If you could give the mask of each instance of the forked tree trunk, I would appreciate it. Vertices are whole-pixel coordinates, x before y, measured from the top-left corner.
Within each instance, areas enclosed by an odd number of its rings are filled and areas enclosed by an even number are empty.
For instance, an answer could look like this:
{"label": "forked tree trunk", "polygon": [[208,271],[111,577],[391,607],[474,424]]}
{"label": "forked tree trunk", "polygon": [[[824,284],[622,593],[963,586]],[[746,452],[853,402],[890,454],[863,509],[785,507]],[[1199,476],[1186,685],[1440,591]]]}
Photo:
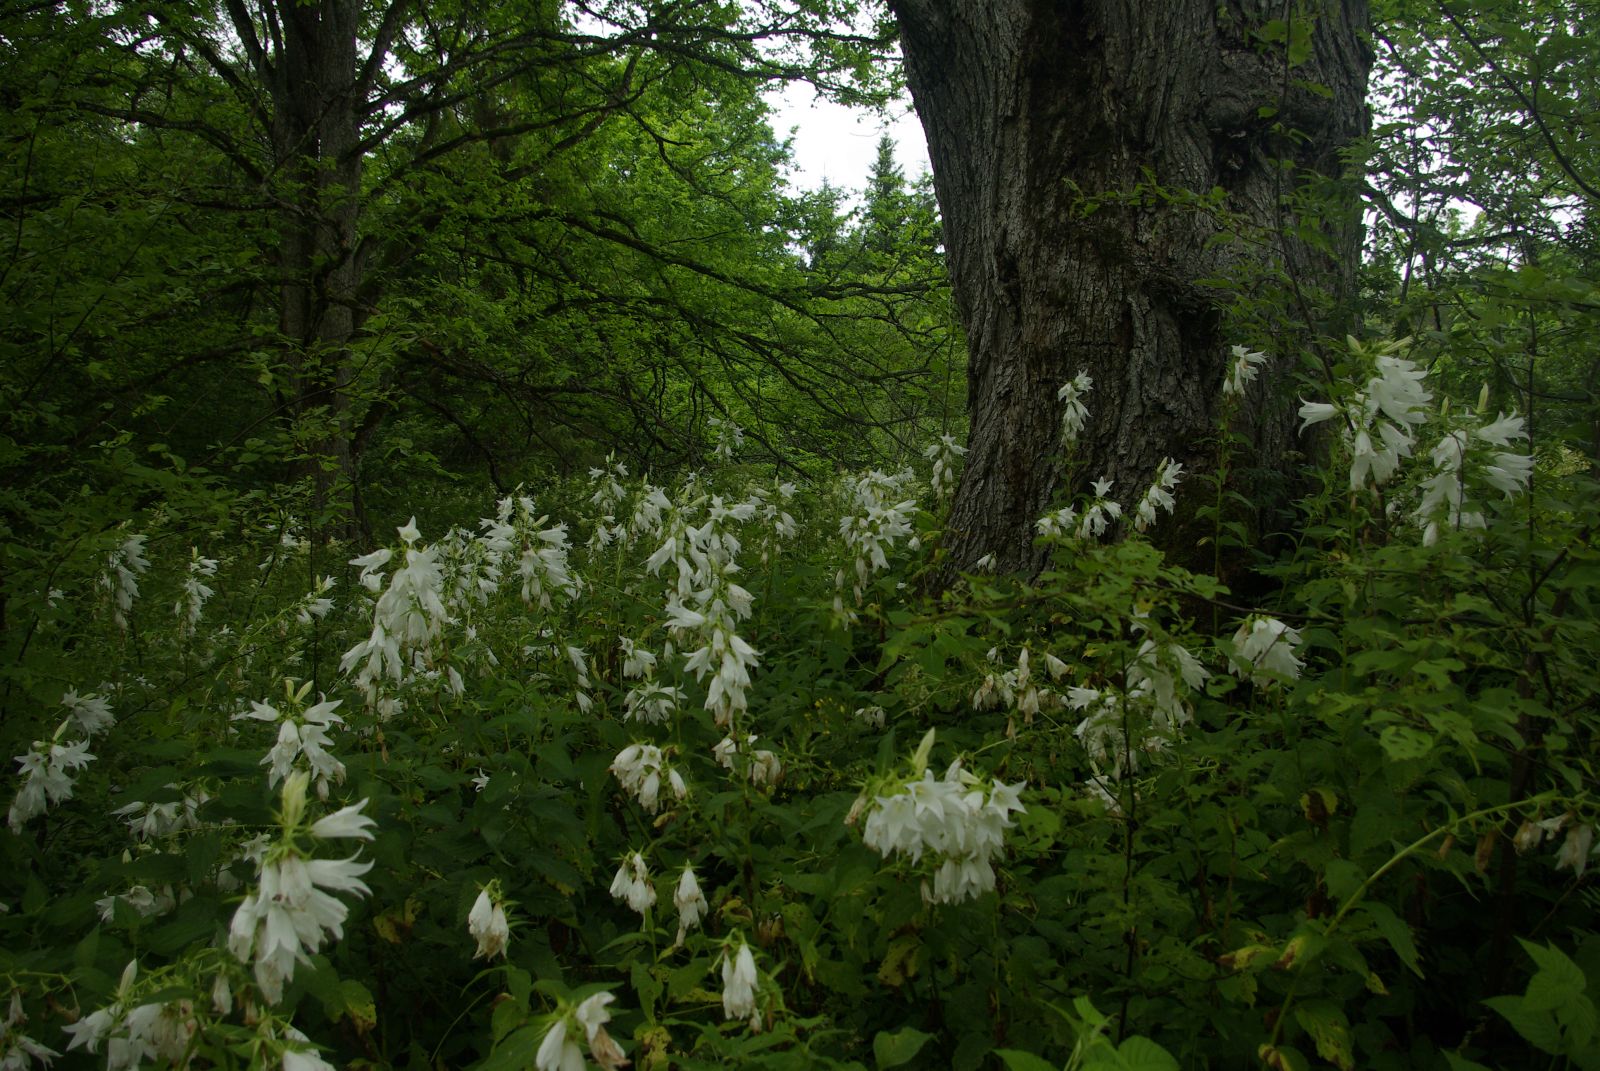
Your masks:
{"label": "forked tree trunk", "polygon": [[[1326,0],[1312,20],[1308,52],[1291,68],[1286,45],[1305,41],[1288,15],[1304,5],[1254,0],[889,0],[900,23],[908,81],[927,136],[957,305],[969,338],[970,451],[948,524],[952,563],[964,568],[991,552],[1002,570],[1036,571],[1044,557],[1034,545],[1034,526],[1070,473],[1073,492],[1103,477],[1125,505],[1141,495],[1164,456],[1205,465],[1230,343],[1222,328],[1221,302],[1230,296],[1212,281],[1244,259],[1258,258],[1295,276],[1304,290],[1344,287],[1356,264],[1359,227],[1326,224],[1320,252],[1300,238],[1290,196],[1308,175],[1337,176],[1345,169],[1341,153],[1366,131],[1367,0]],[[1288,360],[1269,368],[1249,396],[1258,463],[1271,467],[1291,443],[1294,398],[1286,386]],[[1089,423],[1069,462],[1059,443],[1059,386],[1081,371],[1093,377]],[[1231,214],[1246,240],[1228,245],[1214,241]],[[1221,188],[1223,212],[1206,211],[1196,200]]]}

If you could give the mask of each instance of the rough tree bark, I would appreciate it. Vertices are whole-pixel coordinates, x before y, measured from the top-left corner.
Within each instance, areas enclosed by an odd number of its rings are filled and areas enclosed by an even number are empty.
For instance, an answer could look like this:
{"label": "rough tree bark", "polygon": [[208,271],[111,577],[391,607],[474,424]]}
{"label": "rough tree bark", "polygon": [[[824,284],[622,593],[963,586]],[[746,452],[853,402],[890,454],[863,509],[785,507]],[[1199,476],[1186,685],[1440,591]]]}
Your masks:
{"label": "rough tree bark", "polygon": [[270,103],[269,137],[280,223],[276,265],[280,280],[279,334],[292,350],[294,416],[312,430],[305,444],[313,490],[313,522],[322,534],[355,537],[364,521],[349,510],[358,464],[349,424],[350,347],[360,326],[357,292],[363,278],[359,239],[363,155],[359,144],[372,68],[383,60],[387,47],[387,19],[364,65],[357,48],[363,15],[363,0],[262,0],[252,9],[245,0],[227,0],[232,27]]}
{"label": "rough tree bark", "polygon": [[[1203,467],[1231,339],[1223,337],[1220,290],[1204,281],[1227,272],[1240,257],[1262,257],[1303,282],[1345,287],[1356,264],[1358,227],[1308,245],[1289,213],[1289,194],[1310,175],[1337,176],[1345,168],[1341,152],[1367,130],[1365,95],[1369,65],[1366,0],[1324,0],[1314,14],[1285,0],[888,0],[900,23],[908,82],[925,130],[944,222],[954,294],[969,340],[970,454],[948,521],[951,562],[962,568],[991,553],[1002,570],[1038,571],[1044,556],[1033,544],[1035,521],[1047,510],[1067,471],[1059,441],[1058,387],[1080,371],[1093,376],[1089,424],[1075,450],[1073,491],[1103,476],[1124,504],[1137,500],[1165,455]],[[1282,386],[1291,370],[1278,360],[1250,395],[1258,463],[1269,465],[1292,443],[1293,395]],[[1212,241],[1229,216],[1253,232],[1277,236],[1270,246]],[[1204,211],[1181,192],[1204,193],[1225,190],[1225,212]]]}

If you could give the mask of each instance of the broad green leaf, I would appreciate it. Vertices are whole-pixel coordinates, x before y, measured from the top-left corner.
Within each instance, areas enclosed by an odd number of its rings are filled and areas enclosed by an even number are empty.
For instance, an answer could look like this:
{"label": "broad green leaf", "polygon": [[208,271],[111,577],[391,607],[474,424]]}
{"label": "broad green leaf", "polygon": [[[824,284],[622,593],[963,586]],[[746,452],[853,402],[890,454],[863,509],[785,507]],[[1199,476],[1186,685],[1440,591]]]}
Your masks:
{"label": "broad green leaf", "polygon": [[1390,758],[1397,761],[1416,759],[1426,756],[1433,748],[1435,740],[1433,735],[1405,726],[1389,725],[1382,730],[1379,737],[1379,743]]}
{"label": "broad green leaf", "polygon": [[994,1049],[994,1054],[1000,1057],[1008,1071],[1059,1071],[1058,1067],[1029,1052],[1009,1049]]}
{"label": "broad green leaf", "polygon": [[878,1068],[883,1069],[901,1066],[915,1057],[933,1036],[910,1027],[893,1032],[881,1031],[876,1034],[873,1044],[874,1057]]}
{"label": "broad green leaf", "polygon": [[1347,1018],[1339,1006],[1327,1001],[1310,1001],[1295,1007],[1296,1020],[1313,1039],[1319,1056],[1345,1071],[1354,1069],[1353,1047]]}

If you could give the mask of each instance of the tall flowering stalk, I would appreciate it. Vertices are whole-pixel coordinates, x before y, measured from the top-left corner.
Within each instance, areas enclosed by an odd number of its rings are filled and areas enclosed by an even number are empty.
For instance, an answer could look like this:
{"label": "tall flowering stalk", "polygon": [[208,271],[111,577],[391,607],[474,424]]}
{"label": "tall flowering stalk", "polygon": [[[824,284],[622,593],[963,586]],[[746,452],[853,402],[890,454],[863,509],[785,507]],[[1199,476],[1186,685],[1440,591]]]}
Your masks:
{"label": "tall flowering stalk", "polygon": [[1069,448],[1074,445],[1087,423],[1089,414],[1083,399],[1092,389],[1092,378],[1086,373],[1080,372],[1058,390],[1058,400],[1062,405],[1060,436],[1063,446]]}
{"label": "tall flowering stalk", "polygon": [[1421,497],[1412,518],[1423,531],[1423,545],[1433,546],[1443,530],[1483,529],[1486,525],[1485,514],[1470,499],[1470,492],[1486,489],[1500,492],[1506,499],[1525,491],[1532,475],[1533,459],[1528,455],[1510,449],[1513,440],[1527,439],[1524,419],[1516,414],[1501,414],[1494,420],[1473,426],[1469,421],[1447,431],[1428,453],[1435,472],[1423,483]]}
{"label": "tall flowering stalk", "polygon": [[[341,659],[341,671],[354,674],[355,683],[371,705],[376,706],[385,681],[397,687],[405,682],[417,668],[428,669],[436,653],[435,646],[449,617],[443,598],[443,575],[439,567],[437,546],[422,547],[414,518],[398,530],[401,541],[400,565],[385,583],[380,570],[396,557],[393,550],[385,547],[349,562],[360,568],[360,585],[379,595],[374,603],[370,636],[345,652]],[[459,685],[459,675],[452,682]]]}
{"label": "tall flowering stalk", "polygon": [[[27,821],[44,813],[49,806],[73,798],[74,776],[97,758],[87,750],[92,738],[115,723],[108,700],[99,694],[80,695],[70,687],[60,700],[67,713],[48,740],[35,740],[28,751],[15,757],[22,783],[8,811],[8,826],[17,833]],[[82,739],[71,739],[76,734],[82,734]]]}
{"label": "tall flowering stalk", "polygon": [[[912,535],[912,521],[916,508],[915,498],[907,496],[913,475],[907,470],[892,474],[872,470],[846,483],[847,513],[840,521],[839,530],[852,561],[854,605],[859,606],[863,602],[867,585],[874,574],[888,567],[888,555],[901,540]],[[846,607],[843,596],[847,573],[842,568],[835,576],[834,617],[842,624],[848,625],[858,619],[855,610]]]}
{"label": "tall flowering stalk", "polygon": [[924,455],[931,463],[931,488],[934,498],[940,502],[946,501],[954,489],[961,459],[967,452],[966,448],[957,442],[952,435],[945,434],[924,450]]}
{"label": "tall flowering stalk", "polygon": [[[748,706],[749,671],[759,664],[759,654],[738,632],[741,623],[751,615],[754,597],[735,580],[740,571],[735,558],[741,548],[736,527],[756,516],[757,503],[749,501],[730,505],[716,495],[705,501],[698,501],[683,509],[674,509],[662,523],[662,541],[645,565],[653,575],[670,564],[677,574],[665,608],[667,629],[681,648],[690,649],[682,667],[708,686],[704,707],[711,712],[716,726],[729,727]],[[698,525],[691,523],[691,511],[704,506],[706,519]]]}
{"label": "tall flowering stalk", "polygon": [[148,571],[150,564],[145,555],[146,536],[142,534],[130,534],[122,539],[107,557],[106,568],[98,584],[111,595],[113,619],[119,629],[126,630],[129,626],[128,616],[139,593],[139,578]]}
{"label": "tall flowering stalk", "polygon": [[205,581],[215,577],[219,565],[218,560],[201,556],[197,547],[191,549],[191,557],[182,586],[182,597],[174,606],[174,613],[179,618],[181,634],[186,636],[193,633],[200,619],[205,604],[215,592]]}
{"label": "tall flowering stalk", "polygon": [[325,801],[328,797],[331,785],[343,783],[346,772],[344,764],[331,753],[330,727],[345,724],[337,711],[343,701],[323,698],[309,706],[304,705],[312,683],[308,681],[296,687],[296,681],[286,679],[284,710],[264,701],[251,703],[249,710],[234,715],[232,720],[255,720],[278,725],[276,742],[261,763],[269,767],[269,786],[275,786],[295,769],[302,758],[310,775],[315,778],[318,797]]}
{"label": "tall flowering stalk", "polygon": [[1416,429],[1426,421],[1431,394],[1423,384],[1426,372],[1398,354],[1409,344],[1409,339],[1379,344],[1376,350],[1369,350],[1353,337],[1347,341],[1352,357],[1369,363],[1371,371],[1360,388],[1336,402],[1304,402],[1299,409],[1303,429],[1339,416],[1344,420],[1343,438],[1351,457],[1349,483],[1351,490],[1359,490],[1371,483],[1378,487],[1393,478],[1402,459],[1413,455]]}
{"label": "tall flowering stalk", "polygon": [[341,839],[373,840],[374,819],[362,815],[367,799],[313,821],[308,820],[306,791],[309,778],[304,771],[294,771],[283,781],[278,838],[266,845],[259,860],[259,882],[238,907],[230,925],[228,948],[241,962],[252,963],[257,986],[269,1004],[281,1001],[284,985],[292,979],[297,964],[309,964],[309,953],[318,952],[327,940],[341,940],[349,907],[334,893],[371,894],[361,877],[373,866],[353,855],[345,859],[325,859],[312,856],[310,842]]}

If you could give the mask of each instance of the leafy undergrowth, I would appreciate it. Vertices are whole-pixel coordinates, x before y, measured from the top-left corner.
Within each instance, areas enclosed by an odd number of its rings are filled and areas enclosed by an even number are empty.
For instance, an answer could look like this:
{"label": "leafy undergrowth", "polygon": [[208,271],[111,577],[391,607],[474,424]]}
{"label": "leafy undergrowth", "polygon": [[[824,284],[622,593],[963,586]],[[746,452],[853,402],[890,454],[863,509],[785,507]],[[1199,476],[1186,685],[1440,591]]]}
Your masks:
{"label": "leafy undergrowth", "polygon": [[[366,554],[310,543],[282,518],[191,516],[175,506],[67,534],[9,583],[4,690],[10,828],[0,834],[1,1066],[392,1067],[979,1067],[1038,1068],[1600,1066],[1589,983],[1600,983],[1592,885],[1595,590],[1593,486],[1542,451],[1535,466],[1516,416],[1433,411],[1421,374],[1393,348],[1355,348],[1338,381],[1359,385],[1302,413],[1342,428],[1326,493],[1309,501],[1293,550],[1258,567],[1276,583],[1273,606],[1243,606],[1217,580],[1173,566],[1143,533],[1186,494],[1212,500],[1213,540],[1239,542],[1223,489],[1166,466],[1144,497],[1120,501],[1107,486],[1040,519],[1052,565],[1030,584],[977,572],[937,595],[920,594],[941,565],[937,524],[960,457],[952,442],[931,449],[926,473],[869,473],[802,490],[732,467],[659,488],[609,465],[581,484],[524,489],[445,532],[402,525],[389,545]],[[1244,390],[1252,363],[1242,351],[1232,394]]]}

